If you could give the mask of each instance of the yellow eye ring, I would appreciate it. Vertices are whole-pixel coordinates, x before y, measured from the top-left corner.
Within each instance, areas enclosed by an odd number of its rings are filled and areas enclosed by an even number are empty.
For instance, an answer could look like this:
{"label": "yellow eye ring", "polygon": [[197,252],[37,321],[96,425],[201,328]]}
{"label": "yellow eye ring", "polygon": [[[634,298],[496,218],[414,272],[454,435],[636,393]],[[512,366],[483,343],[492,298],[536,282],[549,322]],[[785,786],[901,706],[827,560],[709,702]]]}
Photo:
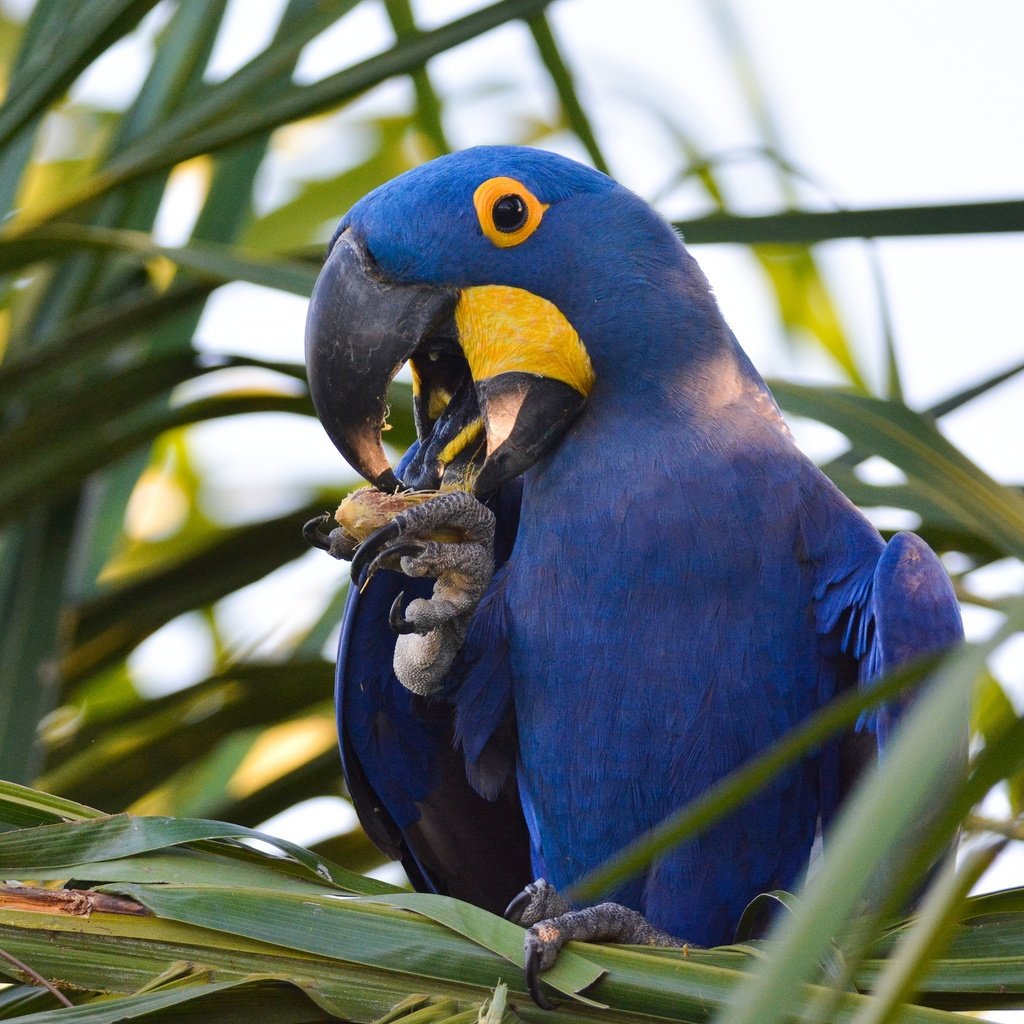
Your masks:
{"label": "yellow eye ring", "polygon": [[509,177],[500,176],[485,181],[475,190],[473,199],[480,226],[486,237],[495,245],[502,248],[518,245],[527,239],[539,225],[548,205],[540,202],[523,184]]}

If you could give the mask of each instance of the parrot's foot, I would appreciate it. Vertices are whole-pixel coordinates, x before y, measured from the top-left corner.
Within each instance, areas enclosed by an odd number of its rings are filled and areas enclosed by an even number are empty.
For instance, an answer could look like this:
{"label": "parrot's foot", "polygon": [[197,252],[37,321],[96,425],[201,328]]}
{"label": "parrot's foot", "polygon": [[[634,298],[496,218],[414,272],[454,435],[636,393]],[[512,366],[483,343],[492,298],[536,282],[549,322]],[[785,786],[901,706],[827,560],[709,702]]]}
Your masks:
{"label": "parrot's foot", "polygon": [[438,577],[460,571],[466,566],[473,577],[479,573],[479,549],[484,549],[485,560],[493,566],[493,543],[495,523],[493,513],[468,492],[450,491],[403,510],[388,523],[376,530],[359,545],[352,563],[352,577],[360,588],[380,568],[389,568],[409,575]]}
{"label": "parrot's foot", "polygon": [[616,903],[608,902],[580,910],[571,910],[554,887],[540,878],[525,888],[508,906],[505,917],[528,928],[524,941],[524,975],[530,995],[541,1008],[550,1009],[550,1004],[540,989],[540,973],[553,966],[562,947],[569,941],[590,941],[686,948],[689,944],[654,927],[638,912]]}
{"label": "parrot's foot", "polygon": [[415,577],[431,577],[436,580],[431,599],[414,599],[403,610],[401,593],[392,605],[389,620],[398,637],[393,664],[398,678],[409,690],[421,694],[436,693],[464,639],[468,624],[494,573],[493,550],[495,519],[490,510],[466,492],[451,491],[404,510],[390,522],[370,535],[358,548],[352,562],[352,580],[361,588],[379,568],[387,568]]}
{"label": "parrot's foot", "polygon": [[525,887],[509,904],[504,913],[505,918],[515,923],[528,927],[540,921],[560,916],[571,911],[570,905],[561,897],[556,888],[544,879],[538,879]]}
{"label": "parrot's foot", "polygon": [[332,557],[341,560],[352,560],[358,543],[338,526],[329,530],[325,529],[333,520],[329,513],[325,513],[306,522],[303,527],[303,535],[306,541],[312,546],[328,552]]}

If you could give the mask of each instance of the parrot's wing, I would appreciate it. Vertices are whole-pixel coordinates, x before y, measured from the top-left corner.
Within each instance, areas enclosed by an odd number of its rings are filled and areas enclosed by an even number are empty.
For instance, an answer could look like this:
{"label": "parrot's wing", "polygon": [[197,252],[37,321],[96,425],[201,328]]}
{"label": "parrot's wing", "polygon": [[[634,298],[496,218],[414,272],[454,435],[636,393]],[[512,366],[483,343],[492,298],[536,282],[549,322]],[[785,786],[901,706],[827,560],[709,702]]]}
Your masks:
{"label": "parrot's wing", "polygon": [[[351,588],[341,635],[336,682],[336,703],[343,764],[350,795],[367,835],[389,856],[401,860],[415,888],[455,896],[499,913],[530,880],[529,843],[517,793],[510,777],[494,787],[474,777],[474,784],[488,795],[485,799],[469,781],[464,753],[456,744],[455,708],[443,698],[424,698],[403,688],[392,669],[396,637],[387,622],[390,606],[401,590],[408,599],[430,596],[432,582],[382,570],[376,573],[361,594]],[[481,643],[481,635],[498,604],[492,597],[501,577],[500,570],[471,625],[466,643],[446,681],[446,692],[457,692],[467,681],[492,676],[507,645]],[[520,487],[508,484],[491,503],[497,519],[495,554],[499,567],[508,556],[517,528]],[[500,760],[513,763],[514,735],[508,707],[497,730],[504,742],[493,736],[485,763],[491,767],[487,778],[495,779],[494,749],[506,748]],[[510,693],[510,684],[497,687]]]}
{"label": "parrot's wing", "polygon": [[[827,592],[818,608],[820,632],[831,634],[842,655],[832,663],[837,666],[836,690],[855,685],[866,686],[917,659],[956,647],[963,639],[963,627],[958,603],[950,579],[935,552],[915,534],[900,532],[884,545],[873,564],[863,564]],[[838,764],[824,772],[823,813],[827,820],[866,766],[875,762],[887,745],[891,730],[914,698],[913,694],[901,700],[887,703],[862,716],[855,727],[838,741]],[[967,726],[965,722],[963,751],[955,753],[958,760],[966,754]]]}
{"label": "parrot's wing", "polygon": [[[886,544],[875,565],[860,620],[862,624],[853,643],[857,649],[859,684],[866,685],[920,658],[953,648],[963,640],[962,620],[952,584],[938,557],[923,540],[911,533],[898,533]],[[854,782],[858,770],[884,756],[891,731],[918,691],[898,701],[890,702],[863,716],[856,726],[840,743],[840,788],[845,791]],[[913,850],[935,824],[935,813],[926,809],[902,837],[907,850]],[[966,770],[969,730],[965,714],[961,742],[949,754],[948,767],[951,778]],[[880,868],[874,883],[877,891],[872,900],[889,891],[902,863],[898,856]],[[936,863],[920,878],[915,902],[936,867]]]}
{"label": "parrot's wing", "polygon": [[[963,641],[964,636],[960,610],[950,578],[936,555],[926,543],[914,534],[903,532],[895,535],[885,547],[875,567],[869,607],[871,630],[861,662],[861,682],[869,683],[919,658],[953,648]],[[878,737],[879,747],[884,747],[889,729],[905,704],[881,707],[871,724]]]}

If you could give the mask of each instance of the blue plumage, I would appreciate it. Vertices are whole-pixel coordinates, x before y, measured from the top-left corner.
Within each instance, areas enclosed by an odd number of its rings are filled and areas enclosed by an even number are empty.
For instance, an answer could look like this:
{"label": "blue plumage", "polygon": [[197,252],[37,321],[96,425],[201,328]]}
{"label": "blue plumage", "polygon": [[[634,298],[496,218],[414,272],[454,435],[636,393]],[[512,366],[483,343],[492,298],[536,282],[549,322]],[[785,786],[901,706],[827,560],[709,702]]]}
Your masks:
{"label": "blue plumage", "polygon": [[[579,334],[596,380],[578,417],[518,483],[506,484],[491,501],[499,521],[497,571],[439,696],[414,698],[394,678],[387,610],[396,592],[418,584],[384,572],[350,602],[339,660],[339,720],[349,786],[371,835],[394,855],[403,855],[416,883],[497,907],[535,874],[563,888],[783,735],[835,693],[961,639],[960,618],[951,585],[935,555],[915,536],[901,533],[886,545],[871,525],[796,448],[770,394],[722,319],[705,278],[670,227],[634,195],[599,173],[549,153],[493,146],[442,158],[384,185],[352,208],[338,230],[360,236],[384,280],[454,287],[502,283],[552,302]],[[668,932],[705,945],[729,941],[744,905],[761,891],[792,887],[804,869],[819,821],[829,821],[848,784],[851,762],[863,753],[863,737],[838,741],[779,777],[751,803],[613,894]],[[539,227],[520,244],[500,249],[481,231],[472,204],[478,184],[501,174],[523,183],[546,207]],[[891,710],[867,724],[883,739]]]}

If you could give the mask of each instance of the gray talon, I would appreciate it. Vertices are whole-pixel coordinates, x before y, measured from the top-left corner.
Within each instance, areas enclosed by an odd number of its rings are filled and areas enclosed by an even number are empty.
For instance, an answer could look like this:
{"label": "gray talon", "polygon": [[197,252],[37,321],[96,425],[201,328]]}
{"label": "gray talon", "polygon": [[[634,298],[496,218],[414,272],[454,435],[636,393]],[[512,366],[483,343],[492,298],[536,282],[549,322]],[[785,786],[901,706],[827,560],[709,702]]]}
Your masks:
{"label": "gray talon", "polygon": [[324,528],[333,521],[331,515],[326,513],[309,520],[305,523],[302,530],[304,538],[310,545],[327,552],[336,559],[352,560],[356,547],[355,541],[344,532],[339,526],[328,531]]}
{"label": "gray talon", "polygon": [[407,620],[403,613],[402,604],[405,596],[404,591],[398,594],[391,606],[389,613],[389,623],[393,631],[399,636],[414,633],[416,629],[415,625]]}
{"label": "gray talon", "polygon": [[503,916],[513,923],[522,924],[522,916],[531,901],[531,895],[528,887],[521,892],[509,903],[504,912]]}
{"label": "gray talon", "polygon": [[514,898],[506,909],[504,916],[510,921],[529,927],[541,921],[557,917],[569,912],[571,908],[554,887],[544,879],[538,879],[528,885]]}
{"label": "gray talon", "polygon": [[524,977],[529,994],[537,1006],[545,1010],[553,1010],[553,1006],[543,993],[540,984],[540,974],[543,969],[541,945],[537,943],[531,945],[529,933],[524,948]]}
{"label": "gray talon", "polygon": [[378,552],[366,565],[362,575],[362,579],[357,582],[361,589],[366,583],[379,569],[384,568],[398,569],[403,559],[407,557],[415,558],[424,551],[424,543],[407,541],[393,544]]}
{"label": "gray talon", "polygon": [[330,549],[329,531],[325,532],[324,527],[332,520],[329,514],[325,513],[307,521],[302,528],[303,536],[307,543],[316,548],[327,551]]}
{"label": "gray talon", "polygon": [[352,559],[351,576],[357,587],[362,588],[366,583],[375,570],[375,566],[381,553],[390,541],[396,539],[400,531],[396,519],[378,529],[359,544]]}

